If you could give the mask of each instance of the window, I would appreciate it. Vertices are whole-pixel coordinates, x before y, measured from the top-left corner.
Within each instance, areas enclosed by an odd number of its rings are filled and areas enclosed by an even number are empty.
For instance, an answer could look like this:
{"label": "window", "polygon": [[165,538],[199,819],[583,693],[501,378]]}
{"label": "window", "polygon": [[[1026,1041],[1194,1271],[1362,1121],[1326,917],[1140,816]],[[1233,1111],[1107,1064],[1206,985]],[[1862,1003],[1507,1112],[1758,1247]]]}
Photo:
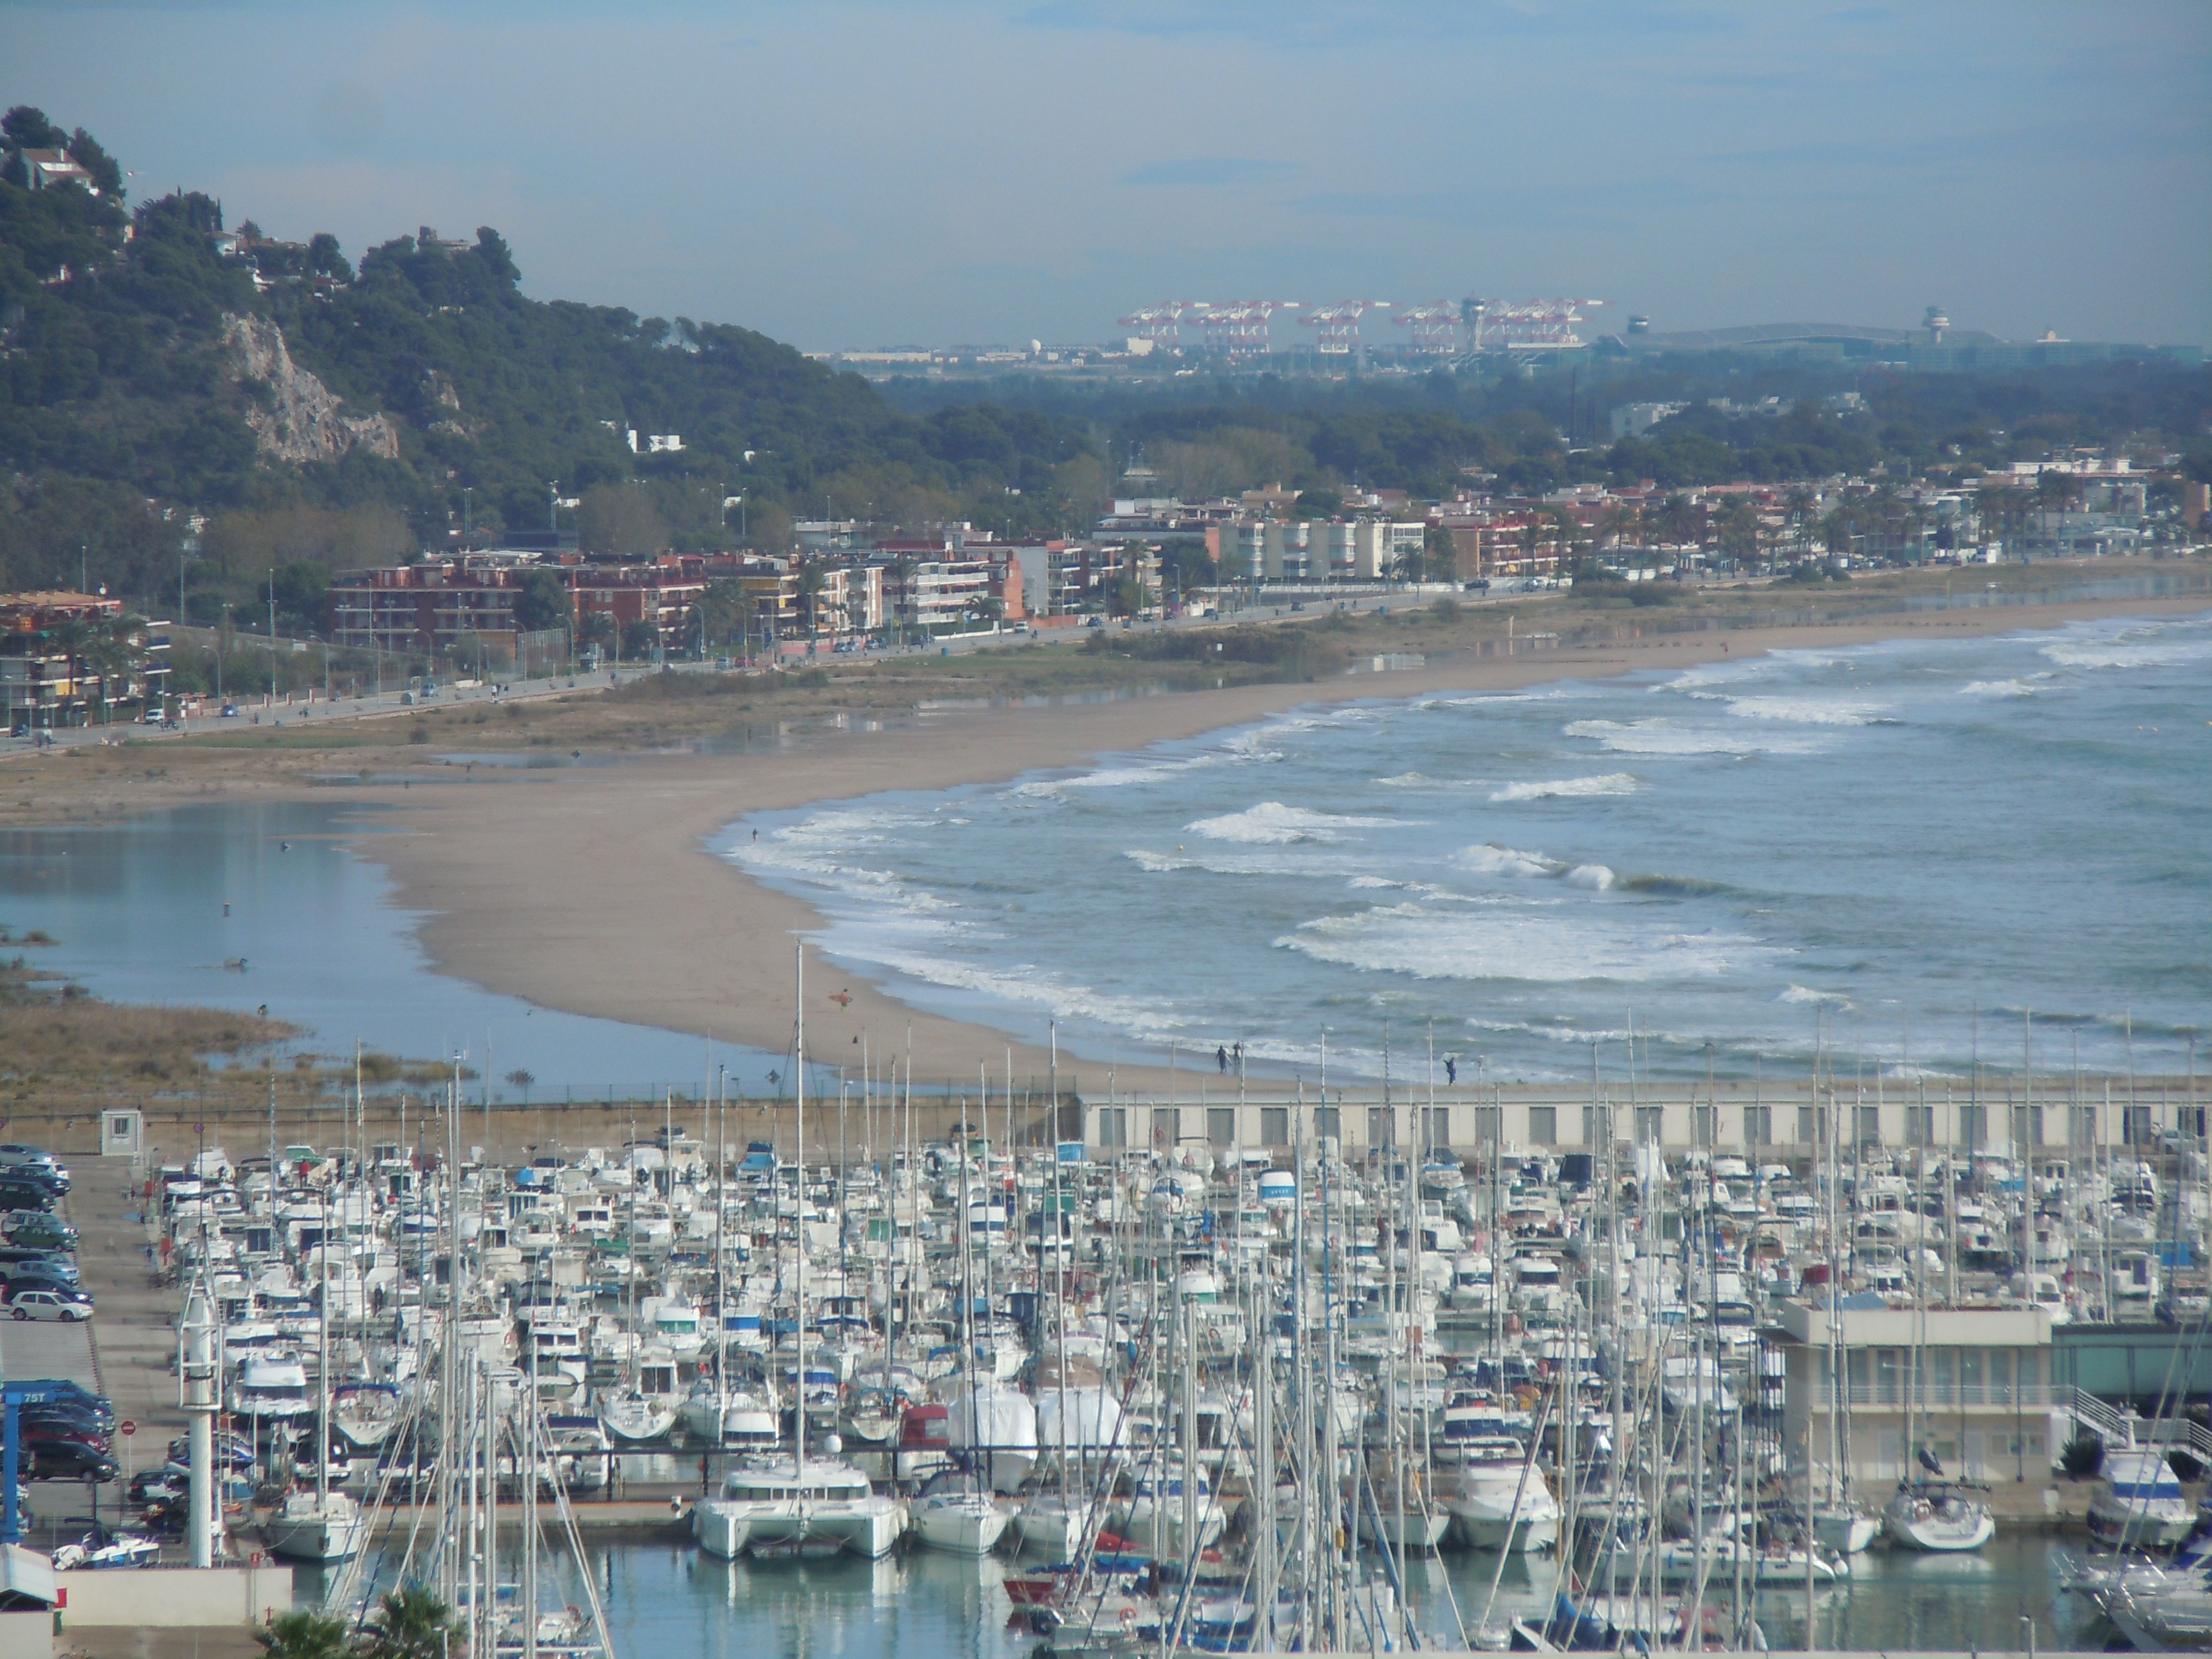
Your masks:
{"label": "window", "polygon": [[1425,1118],[1425,1144],[1431,1148],[1446,1148],[1451,1144],[1449,1109],[1443,1107],[1423,1108]]}
{"label": "window", "polygon": [[[1540,1146],[1554,1146],[1558,1141],[1557,1111],[1556,1107],[1531,1107],[1528,1111],[1528,1135],[1532,1143]],[[1491,1126],[1494,1139],[1497,1127],[1493,1117]],[[1483,1109],[1494,1114],[1497,1108]]]}
{"label": "window", "polygon": [[2043,1144],[2043,1109],[2022,1103],[2014,1105],[2010,1111],[2012,1144],[2016,1152]]}
{"label": "window", "polygon": [[1988,1391],[1990,1403],[2001,1406],[2012,1404],[2012,1354],[2009,1350],[1992,1349],[1988,1353]]}
{"label": "window", "polygon": [[1372,1107],[1368,1109],[1367,1126],[1367,1143],[1370,1147],[1388,1147],[1394,1144],[1395,1109],[1388,1107]]}
{"label": "window", "polygon": [[2131,1146],[2140,1147],[2150,1146],[2155,1139],[2153,1120],[2153,1109],[2148,1106],[2129,1106],[2122,1109],[2122,1130],[2124,1142]]}
{"label": "window", "polygon": [[1964,1348],[1959,1351],[1960,1370],[1960,1384],[1959,1402],[1962,1405],[1978,1405],[1983,1403],[1983,1351],[1977,1348]]}
{"label": "window", "polygon": [[1820,1141],[1818,1115],[1815,1107],[1807,1105],[1797,1108],[1797,1139],[1800,1144],[1818,1145]]}
{"label": "window", "polygon": [[1889,1404],[1898,1401],[1899,1379],[1903,1370],[1900,1351],[1885,1348],[1875,1351],[1875,1400],[1880,1403]]}
{"label": "window", "polygon": [[1956,1145],[1968,1148],[1979,1148],[1985,1142],[1986,1108],[1972,1102],[1959,1106],[1956,1110]]}
{"label": "window", "polygon": [[1289,1109],[1282,1107],[1262,1107],[1260,1112],[1261,1137],[1263,1143],[1271,1147],[1286,1146],[1290,1144]]}
{"label": "window", "polygon": [[1906,1143],[1911,1146],[1923,1147],[1931,1146],[1934,1141],[1934,1108],[1925,1105],[1908,1104],[1905,1109]]}
{"label": "window", "polygon": [[1754,1146],[1771,1144],[1771,1107],[1762,1104],[1745,1108],[1745,1137],[1747,1143]]}
{"label": "window", "polygon": [[[1494,1106],[1479,1106],[1474,1109],[1474,1131],[1476,1142],[1484,1145],[1496,1144],[1500,1139],[1500,1108]],[[1552,1109],[1553,1121],[1556,1122],[1556,1111]]]}
{"label": "window", "polygon": [[1153,1143],[1155,1146],[1173,1147],[1180,1140],[1180,1109],[1173,1107],[1156,1107],[1151,1111]]}
{"label": "window", "polygon": [[2075,1147],[2090,1147],[2098,1144],[2098,1108],[2093,1104],[2080,1104],[2070,1107],[2069,1115],[2069,1144]]}
{"label": "window", "polygon": [[1118,1107],[1101,1108],[1098,1113],[1099,1142],[1103,1146],[1118,1148],[1127,1146],[1126,1127],[1126,1109]]}
{"label": "window", "polygon": [[1693,1106],[1693,1137],[1697,1146],[1711,1148],[1715,1143],[1715,1108],[1710,1104]]}
{"label": "window", "polygon": [[1340,1117],[1340,1108],[1322,1104],[1314,1109],[1314,1132],[1316,1136],[1341,1139]]}
{"label": "window", "polygon": [[1635,1110],[1637,1139],[1641,1145],[1659,1145],[1663,1138],[1664,1119],[1663,1108],[1656,1106],[1638,1106]]}
{"label": "window", "polygon": [[1881,1143],[1880,1107],[1863,1105],[1857,1108],[1857,1138],[1859,1145],[1879,1146]]}
{"label": "window", "polygon": [[1218,1147],[1233,1146],[1237,1140],[1237,1109],[1233,1107],[1208,1107],[1206,1110],[1206,1134],[1209,1146]]}
{"label": "window", "polygon": [[1609,1139],[1612,1133],[1610,1107],[1596,1105],[1584,1105],[1582,1109],[1583,1127],[1582,1140],[1585,1146],[1595,1148]]}

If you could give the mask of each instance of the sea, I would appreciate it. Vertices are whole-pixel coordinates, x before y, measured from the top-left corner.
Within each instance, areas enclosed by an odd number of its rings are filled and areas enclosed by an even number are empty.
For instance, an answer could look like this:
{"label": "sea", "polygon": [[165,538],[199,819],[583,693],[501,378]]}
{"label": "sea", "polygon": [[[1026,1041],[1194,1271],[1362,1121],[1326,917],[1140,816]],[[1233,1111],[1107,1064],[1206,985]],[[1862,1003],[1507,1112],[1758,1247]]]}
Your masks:
{"label": "sea", "polygon": [[918,1006],[1102,1060],[1218,1067],[1224,1048],[1276,1076],[1565,1083],[1605,1077],[1801,1076],[1820,1051],[1845,1078],[1966,1079],[1977,1068],[2179,1075],[2191,1068],[2212,987],[2212,615],[2078,623],[2056,631],[1812,649],[1494,693],[1372,695],[994,786],[881,795],[741,820],[719,845],[738,867],[819,908],[824,953]]}

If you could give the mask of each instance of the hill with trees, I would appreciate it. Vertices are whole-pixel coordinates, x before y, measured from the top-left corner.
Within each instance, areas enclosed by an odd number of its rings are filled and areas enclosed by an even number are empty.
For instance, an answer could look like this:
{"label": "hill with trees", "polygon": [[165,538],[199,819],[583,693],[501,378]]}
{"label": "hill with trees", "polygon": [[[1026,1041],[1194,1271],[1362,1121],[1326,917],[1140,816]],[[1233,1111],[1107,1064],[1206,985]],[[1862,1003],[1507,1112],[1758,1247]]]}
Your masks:
{"label": "hill with trees", "polygon": [[[2190,447],[2198,476],[2212,471],[2204,435],[2212,371],[2131,364],[2010,376],[1835,374],[1733,359],[1591,371],[1481,372],[1358,381],[1195,375],[1099,386],[1029,378],[876,386],[744,327],[526,296],[514,252],[495,228],[448,240],[425,228],[349,258],[331,234],[279,241],[196,191],[131,204],[120,167],[92,136],[21,106],[0,121],[0,590],[102,584],[150,610],[210,620],[275,601],[295,628],[316,627],[331,569],[560,525],[592,550],[626,555],[712,546],[787,547],[794,517],[853,516],[914,526],[953,519],[1011,533],[1080,532],[1094,520],[1126,465],[1140,458],[1164,489],[1194,496],[1279,483],[1323,497],[1352,484],[1447,496],[1479,478],[1529,493],[1583,480],[1687,485],[1731,479],[1964,471],[2071,442]],[[1604,411],[1643,398],[1692,404],[1645,436],[1612,441]],[[26,155],[63,151],[82,178],[41,185]],[[1831,407],[1827,393],[1858,387],[1863,407]]]}

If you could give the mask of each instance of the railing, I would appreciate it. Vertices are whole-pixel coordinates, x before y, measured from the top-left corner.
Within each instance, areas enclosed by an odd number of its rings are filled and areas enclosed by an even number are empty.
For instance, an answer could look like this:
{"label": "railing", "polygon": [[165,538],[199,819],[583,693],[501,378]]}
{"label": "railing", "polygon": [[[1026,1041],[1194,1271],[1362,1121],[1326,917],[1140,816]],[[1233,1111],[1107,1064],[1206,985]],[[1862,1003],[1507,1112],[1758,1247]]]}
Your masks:
{"label": "railing", "polygon": [[[2067,1390],[2039,1382],[2018,1385],[2006,1383],[1941,1384],[1923,1377],[1917,1391],[1901,1377],[1893,1382],[1875,1381],[1850,1382],[1842,1391],[1843,1403],[1853,1407],[1912,1407],[1931,1412],[1978,1407],[1996,1408],[2043,1408],[2051,1405],[2065,1406]],[[1826,1387],[1819,1386],[1814,1409],[1821,1409],[1826,1405]]]}
{"label": "railing", "polygon": [[2212,1431],[2190,1419],[2173,1415],[2147,1420],[2130,1410],[2124,1411],[2078,1389],[2070,1391],[2070,1398],[2060,1402],[2078,1424],[2093,1431],[2106,1446],[2160,1448],[2178,1445],[2189,1450],[2199,1462],[2212,1462]]}

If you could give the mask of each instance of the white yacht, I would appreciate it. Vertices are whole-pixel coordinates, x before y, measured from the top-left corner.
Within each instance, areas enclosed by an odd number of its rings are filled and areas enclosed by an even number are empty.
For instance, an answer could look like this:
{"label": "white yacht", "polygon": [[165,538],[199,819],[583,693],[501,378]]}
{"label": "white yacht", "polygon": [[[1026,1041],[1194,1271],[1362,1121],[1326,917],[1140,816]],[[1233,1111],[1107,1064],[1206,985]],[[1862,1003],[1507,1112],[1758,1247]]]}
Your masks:
{"label": "white yacht", "polygon": [[1477,1549],[1547,1550],[1559,1543],[1561,1510],[1543,1474],[1518,1441],[1502,1437],[1472,1443],[1445,1506],[1462,1541]]}
{"label": "white yacht", "polygon": [[619,1440],[636,1443],[659,1440],[675,1426],[681,1401],[677,1391],[678,1368],[674,1356],[665,1347],[654,1343],[639,1351],[632,1386],[622,1394],[602,1401],[601,1415],[611,1433]]}
{"label": "white yacht", "polygon": [[873,1560],[890,1553],[906,1528],[906,1507],[895,1498],[877,1494],[860,1470],[836,1459],[749,1458],[726,1475],[719,1497],[700,1502],[692,1511],[693,1535],[704,1552],[723,1558],[854,1553]]}
{"label": "white yacht", "polygon": [[233,1417],[264,1423],[290,1423],[314,1416],[317,1407],[310,1397],[304,1360],[293,1354],[261,1354],[245,1358],[230,1391],[227,1407]]}
{"label": "white yacht", "polygon": [[946,1485],[914,1498],[909,1506],[913,1528],[922,1546],[945,1553],[975,1557],[988,1553],[1006,1531],[1012,1516],[988,1495],[970,1486]]}
{"label": "white yacht", "polygon": [[2100,1480],[2087,1510],[2087,1524],[2091,1535],[2105,1545],[2154,1549],[2169,1548],[2188,1538],[2197,1524],[2197,1513],[2184,1496],[2178,1479],[2157,1451],[2116,1450],[2106,1453]]}
{"label": "white yacht", "polygon": [[688,1433],[696,1440],[725,1447],[757,1451],[772,1451],[781,1441],[780,1413],[765,1385],[719,1387],[712,1378],[701,1378],[683,1401],[680,1415]]}
{"label": "white yacht", "polygon": [[307,1489],[292,1492],[262,1528],[270,1553],[288,1559],[316,1562],[344,1560],[359,1552],[367,1529],[367,1520],[355,1500],[343,1492]]}
{"label": "white yacht", "polygon": [[1935,1554],[1977,1551],[1994,1534],[1994,1522],[1988,1505],[1972,1495],[1972,1490],[1953,1481],[1902,1483],[1884,1510],[1884,1527],[1893,1540],[1907,1547]]}

